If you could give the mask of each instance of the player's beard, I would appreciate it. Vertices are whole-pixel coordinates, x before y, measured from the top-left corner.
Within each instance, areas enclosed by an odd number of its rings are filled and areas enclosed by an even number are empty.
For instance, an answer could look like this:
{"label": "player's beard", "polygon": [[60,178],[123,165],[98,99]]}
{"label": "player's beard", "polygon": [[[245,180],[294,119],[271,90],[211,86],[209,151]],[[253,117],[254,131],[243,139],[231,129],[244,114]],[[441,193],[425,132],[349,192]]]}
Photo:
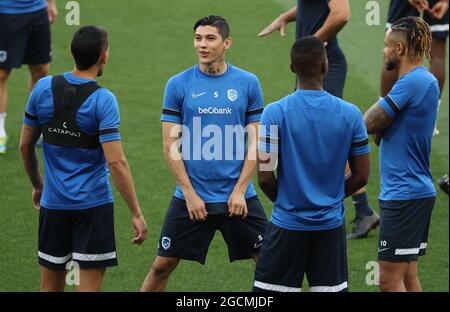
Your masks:
{"label": "player's beard", "polygon": [[398,60],[394,59],[390,61],[386,60],[386,69],[387,71],[391,71],[397,69],[398,67],[398,62],[399,64]]}

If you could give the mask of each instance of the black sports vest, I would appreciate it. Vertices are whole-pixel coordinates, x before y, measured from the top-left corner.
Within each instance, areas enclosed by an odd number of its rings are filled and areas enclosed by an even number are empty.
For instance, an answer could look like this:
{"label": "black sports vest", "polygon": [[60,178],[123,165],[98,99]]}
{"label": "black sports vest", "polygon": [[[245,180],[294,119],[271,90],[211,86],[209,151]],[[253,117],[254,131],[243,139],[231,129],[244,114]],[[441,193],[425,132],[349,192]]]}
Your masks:
{"label": "black sports vest", "polygon": [[65,79],[63,75],[59,75],[52,78],[53,108],[53,118],[47,123],[42,125],[42,130],[44,142],[55,145],[78,148],[92,149],[96,149],[100,147],[99,139],[99,135],[90,135],[82,131],[76,123],[76,116],[78,111],[89,96],[101,87],[94,81],[78,85],[71,84]]}

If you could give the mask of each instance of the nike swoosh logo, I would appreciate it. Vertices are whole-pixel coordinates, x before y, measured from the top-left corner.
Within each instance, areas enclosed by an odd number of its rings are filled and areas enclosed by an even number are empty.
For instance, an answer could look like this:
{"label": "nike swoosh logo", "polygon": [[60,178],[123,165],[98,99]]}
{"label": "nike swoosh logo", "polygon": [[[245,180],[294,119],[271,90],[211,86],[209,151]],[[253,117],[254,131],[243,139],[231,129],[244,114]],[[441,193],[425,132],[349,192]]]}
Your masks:
{"label": "nike swoosh logo", "polygon": [[255,243],[254,246],[255,249],[260,248],[258,247],[262,246],[262,243]]}
{"label": "nike swoosh logo", "polygon": [[382,249],[378,249],[378,253],[388,250],[390,248],[384,248]]}
{"label": "nike swoosh logo", "polygon": [[204,93],[198,93],[200,94],[193,93],[192,95],[193,100],[194,99],[206,94],[206,92],[202,92]]}

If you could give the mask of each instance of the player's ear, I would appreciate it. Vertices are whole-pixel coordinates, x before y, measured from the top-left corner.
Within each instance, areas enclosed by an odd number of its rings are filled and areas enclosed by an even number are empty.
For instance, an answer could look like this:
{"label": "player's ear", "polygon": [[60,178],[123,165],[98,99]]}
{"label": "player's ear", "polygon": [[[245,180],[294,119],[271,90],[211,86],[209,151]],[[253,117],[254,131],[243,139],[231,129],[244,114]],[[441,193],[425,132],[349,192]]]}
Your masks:
{"label": "player's ear", "polygon": [[101,60],[101,64],[106,64],[108,62],[109,56],[109,47],[107,50],[102,53]]}
{"label": "player's ear", "polygon": [[291,62],[290,66],[291,72],[295,74],[296,74],[293,64]]}
{"label": "player's ear", "polygon": [[227,50],[231,47],[232,43],[232,41],[231,37],[229,37],[225,39],[224,42],[224,46],[225,50]]}
{"label": "player's ear", "polygon": [[397,42],[397,48],[396,48],[398,55],[403,57],[404,56],[406,55],[406,45],[401,42]]}
{"label": "player's ear", "polygon": [[327,73],[329,68],[329,64],[327,58],[324,63],[323,61],[322,68],[322,72],[323,76],[326,76]]}

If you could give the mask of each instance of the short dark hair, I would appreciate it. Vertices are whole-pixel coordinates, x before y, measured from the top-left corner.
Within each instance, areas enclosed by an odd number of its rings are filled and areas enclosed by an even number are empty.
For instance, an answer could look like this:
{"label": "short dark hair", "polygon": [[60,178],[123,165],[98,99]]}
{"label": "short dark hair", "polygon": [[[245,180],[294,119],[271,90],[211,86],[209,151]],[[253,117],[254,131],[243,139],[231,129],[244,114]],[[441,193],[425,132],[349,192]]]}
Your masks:
{"label": "short dark hair", "polygon": [[326,61],[326,50],[324,45],[322,41],[318,38],[314,36],[307,36],[297,40],[293,45],[291,49],[291,62],[293,70],[300,76],[306,78],[306,79],[314,77],[322,73],[322,66]]}
{"label": "short dark hair", "polygon": [[78,70],[86,70],[93,66],[99,59],[102,53],[108,49],[108,36],[107,32],[102,28],[97,26],[91,25],[87,25],[89,26],[84,26],[78,29],[73,36],[71,44],[71,51],[75,61]]}
{"label": "short dark hair", "polygon": [[217,28],[219,33],[222,37],[224,39],[228,38],[230,35],[230,30],[228,22],[223,18],[224,17],[214,15],[210,15],[205,17],[204,17],[197,21],[194,26],[194,32],[196,31],[199,26],[211,26]]}

